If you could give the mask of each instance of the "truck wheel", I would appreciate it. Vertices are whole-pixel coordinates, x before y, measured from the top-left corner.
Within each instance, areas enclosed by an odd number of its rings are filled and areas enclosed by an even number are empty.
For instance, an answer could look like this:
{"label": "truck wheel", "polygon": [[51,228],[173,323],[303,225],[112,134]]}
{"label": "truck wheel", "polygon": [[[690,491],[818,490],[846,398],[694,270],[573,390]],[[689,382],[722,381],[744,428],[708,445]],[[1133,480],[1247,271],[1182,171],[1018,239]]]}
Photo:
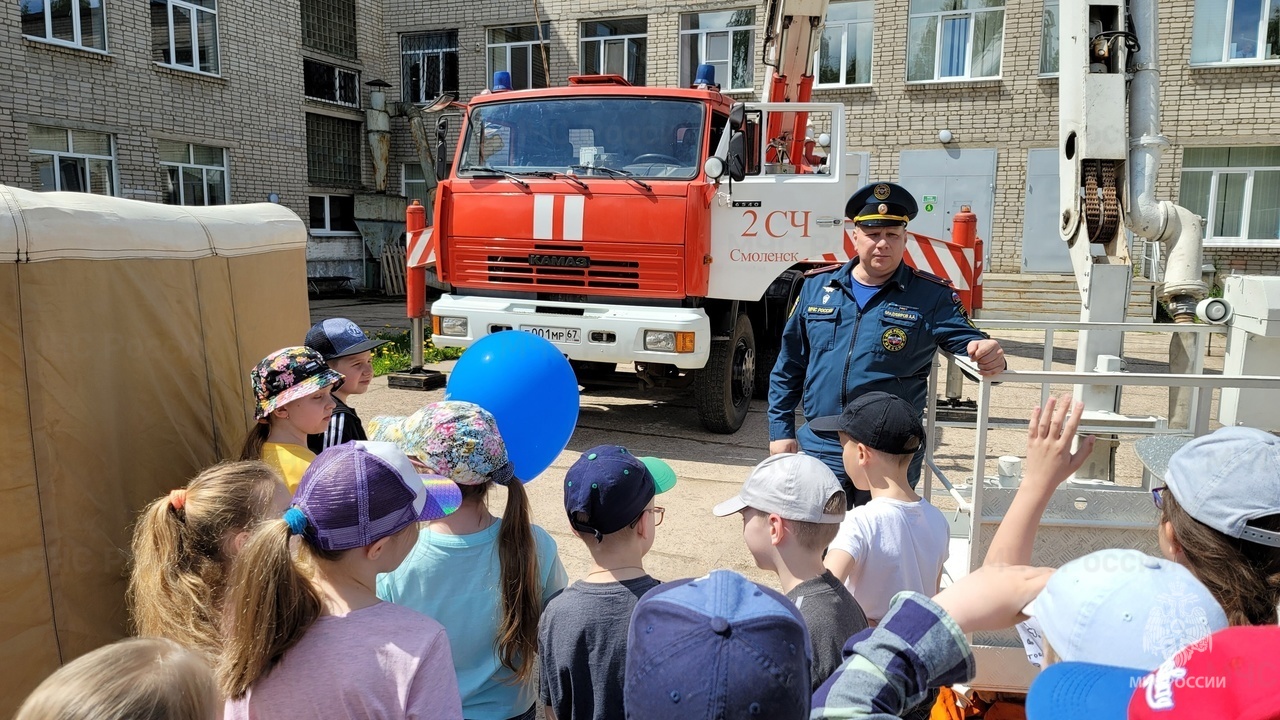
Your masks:
{"label": "truck wheel", "polygon": [[713,340],[707,365],[694,375],[695,400],[700,420],[707,430],[718,433],[735,433],[745,420],[752,397],[755,378],[755,339],[750,320],[746,314],[738,314],[730,338]]}
{"label": "truck wheel", "polygon": [[770,375],[780,353],[780,347],[776,345],[769,345],[760,348],[755,365],[755,374],[753,395],[757,399],[765,400],[768,398]]}

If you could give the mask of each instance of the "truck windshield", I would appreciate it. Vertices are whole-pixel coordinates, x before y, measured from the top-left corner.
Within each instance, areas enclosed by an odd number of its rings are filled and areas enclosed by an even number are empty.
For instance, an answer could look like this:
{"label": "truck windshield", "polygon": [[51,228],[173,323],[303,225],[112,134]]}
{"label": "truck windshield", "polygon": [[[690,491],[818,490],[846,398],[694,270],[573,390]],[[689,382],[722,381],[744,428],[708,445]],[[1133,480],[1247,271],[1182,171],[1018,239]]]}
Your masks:
{"label": "truck windshield", "polygon": [[703,132],[704,106],[696,101],[617,97],[599,97],[532,100],[483,104],[471,110],[459,177],[508,173],[519,175],[549,172],[572,172],[578,175],[624,180],[629,176],[658,179],[694,179],[704,158]]}

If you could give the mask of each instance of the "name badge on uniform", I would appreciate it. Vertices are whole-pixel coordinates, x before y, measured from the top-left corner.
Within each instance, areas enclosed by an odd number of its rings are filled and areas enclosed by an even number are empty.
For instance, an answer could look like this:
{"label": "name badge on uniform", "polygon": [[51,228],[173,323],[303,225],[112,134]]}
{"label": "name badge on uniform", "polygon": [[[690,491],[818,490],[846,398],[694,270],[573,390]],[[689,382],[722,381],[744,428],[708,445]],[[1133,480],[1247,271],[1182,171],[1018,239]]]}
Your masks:
{"label": "name badge on uniform", "polygon": [[812,305],[807,307],[806,313],[810,315],[829,315],[835,313],[836,309],[835,307],[825,306],[816,306]]}
{"label": "name badge on uniform", "polygon": [[887,318],[913,324],[920,320],[920,313],[916,310],[895,305],[889,305],[883,312],[884,317]]}

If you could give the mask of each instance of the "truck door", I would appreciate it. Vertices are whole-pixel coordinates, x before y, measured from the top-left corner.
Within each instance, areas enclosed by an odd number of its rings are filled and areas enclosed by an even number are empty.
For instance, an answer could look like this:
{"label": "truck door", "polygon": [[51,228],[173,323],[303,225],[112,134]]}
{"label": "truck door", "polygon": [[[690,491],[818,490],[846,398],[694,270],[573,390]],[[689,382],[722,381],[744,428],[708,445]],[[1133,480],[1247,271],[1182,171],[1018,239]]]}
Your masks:
{"label": "truck door", "polygon": [[[709,297],[757,301],[771,283],[781,272],[805,260],[837,259],[844,249],[843,215],[847,196],[844,122],[842,105],[810,103],[761,103],[748,105],[746,133],[748,163],[746,179],[730,183],[726,175],[713,198],[711,213],[711,265],[708,290]],[[807,112],[814,141],[802,158],[790,158],[785,148],[792,146],[788,138],[767,138],[770,113]],[[827,148],[819,147],[816,141],[824,134],[831,138]]]}

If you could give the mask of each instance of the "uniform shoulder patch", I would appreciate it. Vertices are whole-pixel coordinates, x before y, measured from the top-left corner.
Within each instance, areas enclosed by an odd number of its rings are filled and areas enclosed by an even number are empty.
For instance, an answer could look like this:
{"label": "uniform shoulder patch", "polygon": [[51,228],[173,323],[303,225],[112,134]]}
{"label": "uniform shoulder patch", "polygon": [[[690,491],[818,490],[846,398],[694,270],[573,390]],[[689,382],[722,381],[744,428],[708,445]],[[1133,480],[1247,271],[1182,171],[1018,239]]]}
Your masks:
{"label": "uniform shoulder patch", "polygon": [[831,272],[843,266],[839,264],[828,265],[814,268],[805,272],[803,277],[812,277]]}
{"label": "uniform shoulder patch", "polygon": [[952,287],[953,283],[947,279],[919,269],[912,267],[912,270],[915,275],[922,278],[948,287]]}

